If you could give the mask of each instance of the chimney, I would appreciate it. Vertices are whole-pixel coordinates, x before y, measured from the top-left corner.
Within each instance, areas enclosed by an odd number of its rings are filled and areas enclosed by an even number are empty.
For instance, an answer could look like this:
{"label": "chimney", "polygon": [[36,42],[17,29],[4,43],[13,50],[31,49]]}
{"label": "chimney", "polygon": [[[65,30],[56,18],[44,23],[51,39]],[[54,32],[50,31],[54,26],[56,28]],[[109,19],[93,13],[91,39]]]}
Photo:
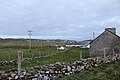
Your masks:
{"label": "chimney", "polygon": [[116,34],[116,28],[105,28],[105,31],[109,31],[115,34]]}

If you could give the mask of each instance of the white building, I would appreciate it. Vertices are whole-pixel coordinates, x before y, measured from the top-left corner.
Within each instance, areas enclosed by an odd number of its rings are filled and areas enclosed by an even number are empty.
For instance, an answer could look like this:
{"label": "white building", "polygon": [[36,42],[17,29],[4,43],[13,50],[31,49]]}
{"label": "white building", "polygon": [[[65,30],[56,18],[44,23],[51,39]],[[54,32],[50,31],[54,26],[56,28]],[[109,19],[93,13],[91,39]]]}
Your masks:
{"label": "white building", "polygon": [[57,47],[57,49],[62,50],[64,50],[66,48],[62,46],[61,47]]}

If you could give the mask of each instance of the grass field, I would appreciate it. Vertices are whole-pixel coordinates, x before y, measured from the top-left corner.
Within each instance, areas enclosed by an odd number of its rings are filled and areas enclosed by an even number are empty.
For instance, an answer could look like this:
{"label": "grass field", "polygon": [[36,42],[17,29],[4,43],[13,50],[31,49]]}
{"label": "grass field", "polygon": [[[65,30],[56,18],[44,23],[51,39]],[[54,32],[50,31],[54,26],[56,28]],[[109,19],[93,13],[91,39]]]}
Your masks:
{"label": "grass field", "polygon": [[[23,53],[24,58],[28,57],[31,58],[33,53],[34,56],[43,56],[51,54],[55,54],[57,52],[56,48],[47,48],[43,49],[42,50],[40,49],[32,49],[31,53],[28,49],[20,49],[24,52]],[[0,61],[6,61],[4,60],[10,61],[8,60],[13,60],[17,59],[17,54],[19,49],[15,49],[11,48],[13,49],[0,49]],[[59,51],[60,51],[60,50],[59,49]]]}
{"label": "grass field", "polygon": [[29,42],[26,38],[26,40],[17,39],[19,40],[14,39],[16,40],[12,39],[3,39],[5,40],[0,40],[0,61],[8,60],[12,60],[17,59],[17,56],[18,50],[22,50],[24,55],[24,57],[32,57],[32,54],[34,54],[34,56],[43,55],[55,54],[57,52],[56,45],[60,46],[63,45],[67,44],[69,42],[62,41],[56,40],[58,41],[54,41],[50,40],[52,41],[44,40],[32,40],[32,52],[29,52],[28,46]]}
{"label": "grass field", "polygon": [[[78,60],[79,60],[80,56],[80,49],[78,48],[73,48],[63,53],[59,53],[50,57],[46,58],[36,59],[30,62],[32,63],[31,66],[32,66],[39,65],[37,66],[49,64],[57,62],[72,62]],[[83,55],[83,58],[87,58],[89,56],[88,53],[88,49],[82,49],[84,57]],[[24,66],[25,67],[31,67],[26,64],[29,64],[29,61],[25,61],[27,62],[23,62],[25,63]]]}
{"label": "grass field", "polygon": [[[72,62],[78,60],[79,60],[80,56],[80,48],[73,48],[63,53],[59,53],[52,56],[46,58],[34,59],[31,61],[26,61],[22,62],[22,68],[26,68],[36,66],[44,65],[51,64],[57,62]],[[85,58],[89,57],[88,50],[89,49],[82,49],[83,57],[84,58]],[[17,64],[16,66],[14,65],[9,65],[11,66],[7,66],[1,67],[1,71],[2,70],[8,69],[17,68]]]}
{"label": "grass field", "polygon": [[[11,50],[11,48],[18,49],[28,49],[29,44],[29,40],[25,39],[2,39],[4,40],[0,40],[0,49],[4,48],[2,49],[6,48],[10,48]],[[68,43],[69,43],[69,41],[59,40],[32,40],[32,48],[34,49],[43,47],[41,48],[44,48],[45,47],[58,45],[59,46],[64,45]]]}

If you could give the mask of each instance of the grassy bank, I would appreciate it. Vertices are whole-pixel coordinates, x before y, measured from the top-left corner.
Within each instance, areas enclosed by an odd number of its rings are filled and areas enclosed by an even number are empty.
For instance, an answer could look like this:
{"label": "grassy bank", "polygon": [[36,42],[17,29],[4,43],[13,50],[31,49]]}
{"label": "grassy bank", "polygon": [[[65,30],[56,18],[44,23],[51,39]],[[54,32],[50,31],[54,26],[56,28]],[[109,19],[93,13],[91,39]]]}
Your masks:
{"label": "grassy bank", "polygon": [[92,68],[87,71],[73,74],[69,76],[64,76],[64,77],[57,80],[120,80],[120,68],[119,64],[120,66],[120,61],[116,61],[110,64],[105,64],[100,66],[96,68]]}

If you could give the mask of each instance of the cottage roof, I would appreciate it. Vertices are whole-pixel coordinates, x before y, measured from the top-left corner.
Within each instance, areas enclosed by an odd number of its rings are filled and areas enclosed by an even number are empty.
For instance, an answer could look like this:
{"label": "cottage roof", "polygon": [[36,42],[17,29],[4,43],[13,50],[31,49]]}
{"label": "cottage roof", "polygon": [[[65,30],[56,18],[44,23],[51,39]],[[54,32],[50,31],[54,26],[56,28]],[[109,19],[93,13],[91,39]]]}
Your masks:
{"label": "cottage roof", "polygon": [[120,39],[120,37],[116,34],[108,30],[107,30],[102,33],[100,35],[90,42],[90,44],[100,37],[101,36],[106,32],[108,32],[114,35]]}

